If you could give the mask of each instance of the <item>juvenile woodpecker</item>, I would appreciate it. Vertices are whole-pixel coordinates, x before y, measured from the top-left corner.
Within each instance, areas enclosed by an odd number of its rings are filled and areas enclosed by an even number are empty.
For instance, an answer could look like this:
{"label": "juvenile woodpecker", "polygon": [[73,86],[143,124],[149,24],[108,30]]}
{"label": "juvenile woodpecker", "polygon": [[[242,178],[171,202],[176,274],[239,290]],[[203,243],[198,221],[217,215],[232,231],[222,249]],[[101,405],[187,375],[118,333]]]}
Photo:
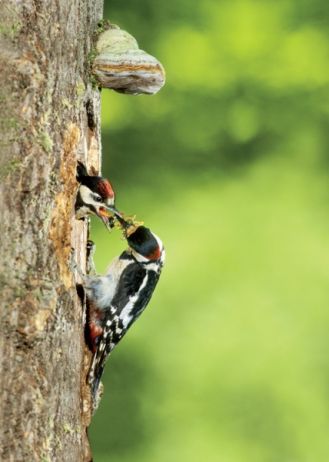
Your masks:
{"label": "juvenile woodpecker", "polygon": [[112,351],[130,327],[145,309],[151,298],[158,281],[165,259],[165,251],[161,240],[149,229],[143,226],[134,227],[117,216],[123,227],[128,247],[123,253],[112,261],[105,276],[86,276],[84,283],[89,308],[88,331],[87,335],[93,355],[88,378],[94,400],[97,401],[97,393],[106,360]]}
{"label": "juvenile woodpecker", "polygon": [[93,214],[98,216],[103,222],[107,228],[112,228],[114,224],[114,220],[112,218],[112,213],[116,212],[118,213],[115,207],[115,195],[112,186],[108,180],[100,176],[94,176],[88,175],[86,168],[81,162],[78,162],[77,171],[77,179],[80,184],[75,205],[77,220]]}

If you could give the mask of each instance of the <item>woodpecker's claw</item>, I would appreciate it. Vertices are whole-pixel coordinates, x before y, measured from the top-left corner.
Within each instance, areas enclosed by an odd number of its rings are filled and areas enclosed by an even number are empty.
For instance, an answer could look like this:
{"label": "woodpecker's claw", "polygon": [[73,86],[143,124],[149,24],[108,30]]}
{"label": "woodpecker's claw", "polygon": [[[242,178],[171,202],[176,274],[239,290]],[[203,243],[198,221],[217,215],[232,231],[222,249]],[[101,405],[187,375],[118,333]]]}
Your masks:
{"label": "woodpecker's claw", "polygon": [[87,243],[87,257],[88,255],[88,258],[91,253],[94,254],[96,249],[96,245],[95,244],[92,240],[88,240]]}

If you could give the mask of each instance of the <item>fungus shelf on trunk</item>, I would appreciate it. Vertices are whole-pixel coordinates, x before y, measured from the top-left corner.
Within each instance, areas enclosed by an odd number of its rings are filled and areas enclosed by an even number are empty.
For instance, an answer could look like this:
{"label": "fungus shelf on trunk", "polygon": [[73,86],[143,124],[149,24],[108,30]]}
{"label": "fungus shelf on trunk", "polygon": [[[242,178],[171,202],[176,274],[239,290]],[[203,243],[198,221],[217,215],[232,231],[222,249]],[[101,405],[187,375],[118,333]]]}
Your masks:
{"label": "fungus shelf on trunk", "polygon": [[165,72],[161,63],[153,56],[140,49],[135,38],[127,32],[112,24],[108,24],[108,29],[100,33],[98,38],[94,60],[92,66],[92,72],[101,87],[112,89],[122,93],[135,95],[142,94],[155,94],[162,88],[165,83]]}

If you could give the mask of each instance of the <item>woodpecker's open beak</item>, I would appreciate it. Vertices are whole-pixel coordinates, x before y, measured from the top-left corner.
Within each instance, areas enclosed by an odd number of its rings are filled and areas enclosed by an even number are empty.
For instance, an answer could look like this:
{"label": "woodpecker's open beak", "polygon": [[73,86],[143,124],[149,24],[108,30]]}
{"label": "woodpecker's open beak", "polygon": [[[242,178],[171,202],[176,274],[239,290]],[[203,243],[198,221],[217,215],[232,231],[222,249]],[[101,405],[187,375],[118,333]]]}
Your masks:
{"label": "woodpecker's open beak", "polygon": [[114,218],[121,219],[122,219],[122,217],[119,211],[113,206],[103,206],[105,207],[100,207],[98,211],[98,215],[101,219],[109,231],[114,227]]}
{"label": "woodpecker's open beak", "polygon": [[98,215],[99,217],[103,222],[106,227],[110,232],[113,227],[113,218],[114,212],[110,211],[107,207],[100,207],[98,211]]}
{"label": "woodpecker's open beak", "polygon": [[115,216],[117,220],[118,220],[122,227],[122,228],[127,229],[130,225],[130,223],[125,220],[120,213],[115,213]]}
{"label": "woodpecker's open beak", "polygon": [[116,218],[119,222],[123,230],[124,235],[126,239],[136,230],[139,225],[135,223],[130,219],[127,220],[122,217],[122,215],[116,215]]}
{"label": "woodpecker's open beak", "polygon": [[106,206],[107,210],[108,210],[109,216],[111,216],[113,215],[117,218],[121,218],[122,220],[122,214],[117,210],[115,206]]}

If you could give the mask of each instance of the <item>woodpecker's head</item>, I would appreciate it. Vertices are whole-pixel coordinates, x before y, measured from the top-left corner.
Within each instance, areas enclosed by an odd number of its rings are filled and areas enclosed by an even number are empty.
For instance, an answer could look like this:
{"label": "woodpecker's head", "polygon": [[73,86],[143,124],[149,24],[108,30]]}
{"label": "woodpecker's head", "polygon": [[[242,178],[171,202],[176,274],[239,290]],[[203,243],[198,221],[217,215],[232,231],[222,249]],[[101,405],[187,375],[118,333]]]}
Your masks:
{"label": "woodpecker's head", "polygon": [[127,240],[130,247],[134,255],[137,260],[142,262],[151,261],[158,261],[161,259],[163,252],[163,245],[160,239],[148,228],[143,226],[139,226],[129,234],[129,229],[127,235]]}
{"label": "woodpecker's head", "polygon": [[79,162],[77,168],[77,180],[79,181],[80,185],[76,202],[76,207],[77,219],[92,214],[97,215],[107,227],[111,226],[111,222],[109,219],[114,213],[119,214],[114,205],[115,199],[115,194],[109,181],[103,177],[97,176],[89,176],[84,165]]}
{"label": "woodpecker's head", "polygon": [[142,263],[153,262],[157,262],[164,263],[165,253],[163,244],[159,237],[154,234],[149,228],[141,225],[136,226],[133,222],[123,219],[123,217],[116,214],[117,219],[121,225],[130,248],[136,260]]}

